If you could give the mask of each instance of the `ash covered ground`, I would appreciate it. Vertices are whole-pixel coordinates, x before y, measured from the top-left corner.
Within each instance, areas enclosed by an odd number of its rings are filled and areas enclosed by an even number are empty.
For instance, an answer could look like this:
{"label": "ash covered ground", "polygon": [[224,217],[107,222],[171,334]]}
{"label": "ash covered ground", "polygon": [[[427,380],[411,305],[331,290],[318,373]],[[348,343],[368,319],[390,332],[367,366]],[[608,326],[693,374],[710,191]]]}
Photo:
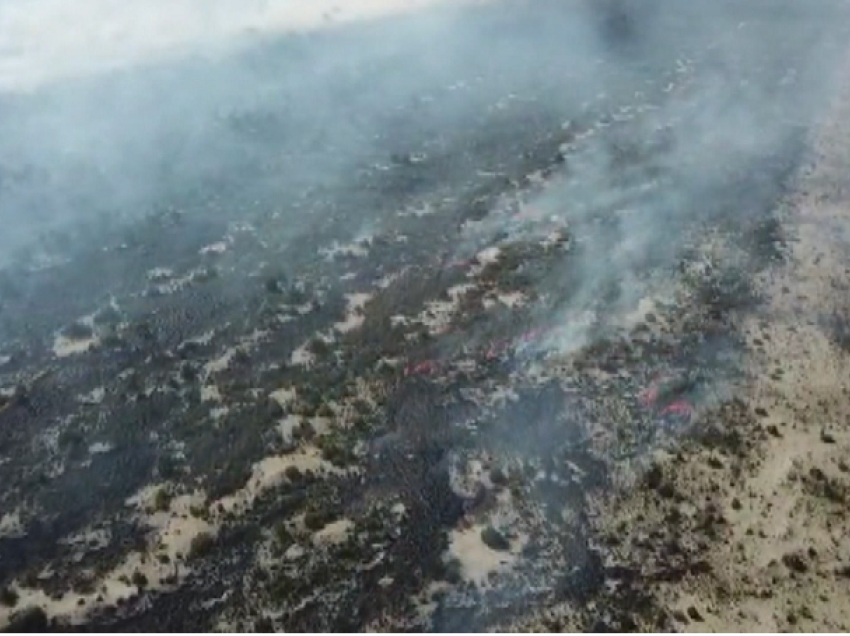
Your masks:
{"label": "ash covered ground", "polygon": [[844,200],[848,158],[843,130],[849,10],[845,2],[731,1],[707,3],[496,0],[450,3],[390,17],[336,24],[289,34],[250,33],[236,45],[133,64],[0,95],[0,624],[19,629],[140,630],[562,630],[847,629],[850,555],[841,539],[850,488],[845,380],[848,350]]}

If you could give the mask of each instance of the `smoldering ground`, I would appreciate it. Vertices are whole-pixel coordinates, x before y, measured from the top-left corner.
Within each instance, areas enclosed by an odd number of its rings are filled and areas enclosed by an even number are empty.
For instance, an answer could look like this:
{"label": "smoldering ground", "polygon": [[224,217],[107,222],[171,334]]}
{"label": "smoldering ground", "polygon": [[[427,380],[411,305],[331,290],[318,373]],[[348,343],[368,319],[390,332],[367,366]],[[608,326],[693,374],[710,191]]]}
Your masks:
{"label": "smoldering ground", "polygon": [[[730,398],[745,350],[735,334],[737,318],[758,309],[757,275],[783,257],[782,236],[776,234],[778,209],[802,162],[807,126],[818,120],[834,94],[832,75],[841,59],[840,35],[822,40],[817,16],[801,28],[792,6],[760,8],[751,4],[693,11],[688,17],[690,47],[671,59],[667,75],[656,75],[635,92],[636,102],[618,110],[606,108],[604,92],[563,111],[562,140],[557,156],[505,195],[493,198],[491,210],[466,222],[453,260],[502,269],[503,292],[519,289],[534,302],[524,321],[501,335],[494,357],[507,357],[515,393],[479,422],[488,445],[540,475],[541,486],[529,496],[553,514],[568,509],[581,518],[582,499],[605,485],[610,467],[602,468],[580,452],[592,436],[632,437],[625,452],[620,442],[602,443],[602,456],[624,459],[644,456],[691,432],[697,409],[707,414]],[[640,47],[639,30],[657,47],[672,32],[655,11],[621,27],[618,7],[613,26],[602,18],[606,42],[620,33],[606,53],[616,57],[627,49],[637,62],[613,89],[630,87],[629,79],[642,78],[657,49]],[[568,247],[542,269],[516,260],[516,246],[554,236],[568,237]],[[656,313],[684,317],[667,323],[667,351],[661,355],[632,340],[646,315],[656,320]],[[566,363],[566,376],[547,384],[536,359],[517,354],[534,331],[532,351],[555,365]],[[503,608],[529,599],[511,586],[483,602]],[[582,524],[569,527],[566,551],[580,564]],[[609,381],[585,377],[580,369],[590,367],[615,376]],[[463,335],[473,342],[494,337],[471,330]],[[576,566],[575,576],[593,576],[593,566]],[[448,341],[443,351],[450,360],[457,338]],[[491,403],[480,386],[471,391],[481,401]],[[469,610],[464,620],[475,624],[477,610]],[[582,478],[564,476],[577,466]],[[468,600],[454,598],[448,602],[464,607]],[[574,491],[562,483],[580,484]],[[526,579],[525,591],[536,587]]]}
{"label": "smoldering ground", "polygon": [[[68,17],[67,30],[56,24],[56,14],[37,2],[24,13],[12,3],[4,7],[3,27],[10,35],[3,76],[3,209],[9,220],[4,253],[10,254],[18,237],[28,245],[50,229],[73,229],[81,219],[93,225],[138,215],[222,175],[254,183],[258,190],[283,197],[282,173],[289,187],[340,186],[370,163],[425,150],[417,147],[456,137],[502,96],[521,96],[535,86],[536,104],[523,107],[525,118],[535,111],[568,120],[580,114],[581,102],[602,92],[616,93],[623,78],[598,76],[593,69],[599,57],[618,54],[616,45],[624,38],[646,65],[685,43],[663,28],[655,28],[658,10],[596,8],[596,3],[541,4],[522,21],[498,17],[498,8],[468,20],[453,3],[408,18],[397,18],[368,28],[369,35],[348,36],[341,28],[274,40],[273,27],[254,35],[214,26],[249,20],[227,5],[201,9],[188,2],[157,15],[139,8],[136,22],[123,15],[107,48],[92,24],[112,25],[116,18],[109,3],[93,2]],[[28,85],[51,44],[69,60],[67,70],[54,58],[42,63],[64,74]],[[606,31],[607,13],[623,13],[631,26],[625,34]],[[737,25],[708,23],[703,33],[688,32],[687,40],[695,40]],[[93,31],[91,49],[66,43],[73,33]],[[269,24],[283,23],[283,7],[269,7]],[[145,34],[151,23],[163,23],[160,36]],[[429,154],[448,153],[452,143],[443,141]],[[295,3],[290,18],[297,25],[303,7]],[[415,119],[399,113],[415,101]],[[620,64],[633,68],[636,61],[623,54]],[[706,25],[699,12],[687,19]],[[544,13],[552,18],[545,24],[539,16]],[[103,57],[113,61],[100,68]]]}
{"label": "smoldering ground", "polygon": [[[773,206],[798,163],[802,136],[829,96],[834,55],[845,36],[836,4],[513,1],[447,4],[416,13],[284,35],[241,17],[241,7],[193,22],[195,5],[181,4],[172,24],[157,18],[172,46],[135,39],[104,69],[83,46],[59,73],[27,74],[27,90],[9,80],[26,58],[27,44],[17,34],[17,63],[3,65],[0,167],[5,263],[1,357],[12,334],[12,384],[24,377],[28,391],[1,413],[21,430],[65,423],[68,409],[84,409],[81,424],[58,440],[64,477],[20,465],[44,447],[8,432],[5,483],[27,483],[31,510],[60,508],[42,534],[22,538],[38,566],[65,557],[55,540],[100,517],[96,502],[77,503],[95,482],[110,493],[105,506],[123,520],[122,502],[156,476],[200,481],[214,499],[253,483],[252,466],[267,454],[310,444],[310,425],[297,440],[279,441],[255,395],[297,384],[299,416],[333,421],[335,406],[317,405],[349,376],[382,386],[390,397],[361,425],[366,431],[314,431],[329,458],[350,462],[356,440],[386,450],[394,462],[362,465],[366,481],[308,477],[227,529],[184,596],[198,601],[178,618],[155,610],[181,605],[167,594],[136,595],[154,609],[129,607],[121,624],[210,625],[204,605],[244,583],[281,612],[280,626],[345,626],[376,618],[385,608],[407,616],[409,595],[432,576],[457,581],[458,564],[444,560],[482,536],[505,552],[494,574],[520,573],[503,587],[487,587],[487,567],[463,561],[484,591],[462,580],[457,593],[443,595],[436,624],[484,626],[511,619],[532,606],[599,595],[606,574],[591,549],[584,496],[611,486],[613,465],[657,447],[663,429],[675,436],[683,430],[682,401],[708,403],[706,380],[738,350],[731,320],[751,300],[751,271],[779,254],[777,237],[769,231]],[[352,565],[352,550],[327,560],[308,536],[303,582],[243,578],[261,530],[249,524],[295,515],[296,501],[339,513],[340,499],[361,497],[362,483],[410,504],[406,540],[394,543],[390,561],[367,573]],[[55,330],[115,299],[112,321],[133,327],[92,356],[58,360],[31,352],[40,337],[51,343]],[[487,293],[461,315],[409,327],[448,286],[483,282]],[[215,422],[192,380],[219,367],[225,396]],[[361,326],[336,334],[347,294],[374,292]],[[171,274],[203,268],[203,293],[170,294]],[[345,595],[354,580],[382,589],[388,579],[387,606]],[[85,468],[86,441],[116,440],[118,450]],[[80,401],[102,384],[132,393],[135,401],[116,408],[113,393]],[[355,565],[379,559],[368,541],[354,547]],[[262,614],[239,614],[239,592],[221,613],[251,622]],[[142,14],[121,24],[132,33],[153,33]],[[333,601],[316,610],[315,592],[333,584]],[[405,374],[425,376],[426,389],[405,391]],[[662,327],[651,327],[640,302],[650,298]],[[256,225],[259,239],[240,238],[241,227]],[[498,506],[511,487],[516,508]]]}
{"label": "smoldering ground", "polygon": [[[495,214],[479,223],[469,223],[461,254],[468,255],[487,246],[562,229],[572,235],[579,258],[572,254],[539,281],[538,292],[569,315],[544,309],[540,320],[545,326],[561,325],[564,330],[546,345],[570,352],[589,342],[589,334],[604,323],[616,328],[652,292],[663,296],[679,273],[682,257],[705,236],[700,235],[721,219],[746,226],[769,222],[773,207],[789,186],[800,157],[807,123],[819,117],[833,93],[831,74],[836,68],[836,41],[821,41],[817,21],[797,23],[788,18],[801,10],[790,6],[763,8],[741,4],[698,6],[683,10],[679,27],[687,26],[687,37],[662,17],[663,11],[656,2],[646,12],[628,3],[601,3],[602,34],[615,52],[619,43],[628,47],[630,72],[641,77],[653,57],[674,48],[667,41],[676,32],[692,46],[668,57],[667,75],[656,75],[638,87],[636,103],[615,110],[592,100],[565,109],[564,127],[577,133],[560,147],[565,162],[546,171],[546,185],[530,184]],[[609,19],[631,25],[610,33]],[[619,89],[604,81],[604,92]],[[727,265],[746,270],[747,262]]]}
{"label": "smoldering ground", "polygon": [[[542,3],[517,23],[515,11],[500,8],[445,4],[411,17],[388,18],[351,31],[340,27],[275,38],[273,28],[251,36],[225,28],[216,42],[209,10],[185,3],[164,19],[174,23],[161,37],[170,45],[158,46],[159,38],[143,36],[152,16],[142,12],[137,23],[120,20],[127,46],[93,37],[91,50],[75,44],[69,52],[61,48],[96,21],[111,24],[115,17],[111,5],[95,2],[68,18],[68,31],[51,18],[35,23],[40,4],[21,14],[14,4],[4,5],[3,28],[13,34],[4,61],[0,158],[4,257],[9,268],[25,271],[61,268],[68,254],[102,247],[110,236],[120,240],[128,224],[156,213],[179,213],[184,223],[180,235],[168,231],[158,247],[165,255],[202,248],[206,237],[233,223],[244,223],[260,214],[286,217],[286,231],[276,238],[283,247],[333,223],[333,232],[354,237],[364,228],[378,228],[385,212],[466,182],[479,169],[498,169],[493,143],[523,151],[510,132],[535,120],[553,126],[577,113],[580,95],[592,97],[602,90],[625,93],[618,78],[596,76],[593,65],[607,49],[585,6]],[[32,67],[51,43],[67,54],[68,67],[49,60],[58,77],[37,75]],[[127,280],[127,267],[106,267],[109,276],[98,285],[103,296]],[[384,192],[363,192],[363,177],[377,171],[388,171]],[[318,191],[338,214],[309,207],[303,199]],[[412,172],[405,158],[427,158]],[[534,103],[525,104],[521,96],[534,93]],[[292,6],[295,23],[304,6]],[[629,76],[627,70],[613,69],[614,76]],[[101,66],[103,56],[116,62]]]}

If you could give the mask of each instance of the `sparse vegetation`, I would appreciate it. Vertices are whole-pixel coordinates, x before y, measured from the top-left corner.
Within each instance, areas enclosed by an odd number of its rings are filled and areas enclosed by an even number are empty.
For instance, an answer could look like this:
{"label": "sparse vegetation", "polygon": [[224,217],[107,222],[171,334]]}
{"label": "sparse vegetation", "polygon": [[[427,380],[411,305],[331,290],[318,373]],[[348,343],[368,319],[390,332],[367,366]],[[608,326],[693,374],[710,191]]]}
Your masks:
{"label": "sparse vegetation", "polygon": [[0,588],[0,604],[1,604],[7,607],[13,607],[17,604],[19,596],[17,592],[13,589],[9,587]]}
{"label": "sparse vegetation", "polygon": [[316,415],[320,417],[329,418],[333,417],[335,414],[333,410],[328,403],[322,403],[316,411]]}
{"label": "sparse vegetation", "polygon": [[197,505],[191,505],[189,509],[190,515],[195,518],[202,519],[208,519],[210,515],[208,507]]}
{"label": "sparse vegetation", "polygon": [[266,279],[264,285],[265,289],[268,293],[275,294],[282,294],[284,291],[284,286],[280,278],[276,276],[271,276]]}
{"label": "sparse vegetation", "polygon": [[6,631],[13,633],[43,633],[49,631],[50,623],[46,614],[42,608],[33,606],[34,607],[28,607],[15,615],[7,626]]}
{"label": "sparse vegetation", "polygon": [[[773,293],[774,272],[754,292],[748,254],[753,238],[764,252],[781,239],[781,223],[759,227],[759,236],[728,240],[715,217],[727,215],[742,233],[762,214],[747,196],[770,170],[752,139],[717,129],[710,101],[695,134],[712,133],[711,144],[689,134],[707,87],[729,84],[737,100],[714,100],[736,126],[748,121],[749,99],[770,95],[765,123],[781,122],[789,137],[804,117],[805,76],[815,64],[796,64],[792,73],[771,51],[745,74],[739,72],[756,46],[735,47],[735,64],[719,65],[726,45],[761,40],[761,27],[717,13],[709,36],[697,30],[672,49],[673,58],[635,43],[638,60],[614,67],[617,55],[561,56],[554,41],[568,43],[557,24],[532,29],[537,2],[522,7],[520,31],[554,39],[538,61],[523,46],[519,61],[527,75],[512,82],[511,65],[491,49],[469,74],[441,69],[410,97],[397,94],[377,129],[354,113],[357,137],[369,146],[354,159],[343,155],[351,144],[319,129],[299,141],[299,91],[281,91],[257,76],[246,110],[278,113],[259,126],[246,115],[219,140],[192,139],[191,147],[235,151],[202,162],[199,178],[164,179],[151,204],[187,210],[176,225],[132,215],[133,236],[119,248],[124,222],[81,246],[81,260],[29,273],[23,265],[17,300],[0,293],[0,326],[17,358],[0,361],[4,383],[26,382],[27,404],[9,401],[0,424],[2,474],[10,484],[3,525],[27,533],[1,582],[0,604],[27,607],[26,569],[33,587],[55,596],[81,578],[87,613],[66,599],[35,625],[61,628],[161,625],[190,631],[226,624],[242,630],[355,631],[370,628],[435,629],[460,626],[498,632],[525,613],[543,616],[543,628],[666,631],[735,619],[802,621],[827,609],[838,536],[850,495],[843,414],[832,406],[850,391],[829,386],[829,372],[808,404],[797,353],[808,335],[783,333],[805,308],[830,311],[826,296],[843,292],[840,274],[827,284],[793,288],[781,304],[744,313],[756,292]],[[116,308],[97,314],[93,333],[108,346],[50,351],[53,331],[115,296]],[[746,560],[771,542],[770,520],[779,512],[800,554],[752,569]],[[339,95],[371,111],[385,91],[360,97],[357,59],[346,65]],[[141,593],[114,608],[107,585],[112,572],[126,572],[122,580],[139,588],[164,582],[175,587]],[[787,369],[775,387],[758,375],[761,360],[774,353],[759,324],[790,347],[767,366]],[[350,306],[347,295],[369,292],[362,325],[347,331],[334,327]],[[126,501],[143,496],[148,511],[168,512],[168,529],[147,527]],[[514,23],[511,8],[475,10],[488,32]],[[679,277],[672,262],[681,251],[718,252]],[[771,455],[795,446],[793,484]],[[145,273],[155,266],[173,274],[145,295]],[[663,605],[679,580],[693,593],[674,609]],[[834,341],[850,351],[850,323],[832,325]],[[93,386],[104,386],[105,398],[83,408],[77,402]],[[203,492],[183,525],[184,493]],[[353,243],[371,248],[363,254],[321,247]],[[740,162],[703,155],[742,148]],[[796,499],[788,508],[775,505],[789,483]],[[83,322],[64,330],[78,339],[93,335]],[[312,169],[326,155],[345,172]],[[638,136],[670,139],[664,154]],[[801,516],[819,533],[810,552]],[[447,317],[435,300],[457,300],[457,312]],[[460,135],[445,115],[462,106]],[[55,299],[38,297],[40,285],[60,291]],[[776,593],[782,607],[771,613],[766,593]],[[831,525],[825,533],[815,526],[825,510]],[[795,93],[792,109],[781,102],[781,90]],[[564,60],[574,62],[568,73],[550,72]],[[355,236],[362,230],[383,232],[372,241]],[[806,584],[806,608],[792,590]],[[784,140],[769,144],[771,155],[784,152]],[[310,54],[312,37],[292,43]],[[843,355],[818,341],[818,354]],[[734,394],[747,404],[736,410],[728,405]],[[811,417],[830,432],[806,429]]]}
{"label": "sparse vegetation", "polygon": [[307,528],[312,531],[318,531],[325,527],[329,522],[329,516],[321,511],[309,511],[305,514],[304,523]]}
{"label": "sparse vegetation", "polygon": [[280,523],[276,528],[275,533],[275,537],[280,546],[284,548],[290,545],[295,541],[292,535],[289,531],[285,523]]}
{"label": "sparse vegetation", "polygon": [[193,274],[192,278],[194,282],[203,283],[209,282],[219,278],[220,274],[217,268],[213,266],[209,266],[199,270]]}
{"label": "sparse vegetation", "polygon": [[285,469],[284,474],[287,480],[293,483],[300,481],[303,477],[302,471],[296,466],[290,465]]}
{"label": "sparse vegetation", "polygon": [[450,584],[456,585],[462,581],[462,566],[459,560],[452,558],[444,563],[442,574],[443,579]]}
{"label": "sparse vegetation", "polygon": [[491,525],[489,525],[481,531],[481,541],[490,548],[497,551],[506,551],[510,549],[510,543],[504,535]]}
{"label": "sparse vegetation", "polygon": [[321,451],[323,459],[337,466],[344,467],[356,461],[356,457],[352,451],[346,446],[346,440],[336,435],[328,435],[320,436],[315,442]]}
{"label": "sparse vegetation", "polygon": [[191,542],[188,557],[190,559],[197,559],[202,558],[210,554],[214,548],[215,544],[215,539],[213,535],[207,532],[202,532],[193,538]]}
{"label": "sparse vegetation", "polygon": [[85,340],[91,338],[94,334],[92,326],[86,323],[80,322],[76,322],[67,326],[63,331],[63,335],[67,338],[74,340]]}
{"label": "sparse vegetation", "polygon": [[157,464],[157,472],[160,478],[164,480],[172,480],[178,478],[180,471],[180,467],[179,460],[170,454],[163,453],[158,459]]}
{"label": "sparse vegetation", "polygon": [[154,507],[155,511],[162,512],[166,511],[169,509],[172,498],[172,496],[168,490],[164,487],[157,490],[154,499]]}
{"label": "sparse vegetation", "polygon": [[293,409],[294,413],[302,417],[311,417],[315,416],[318,408],[317,403],[306,396],[298,400]]}
{"label": "sparse vegetation", "polygon": [[99,310],[94,316],[92,321],[98,325],[115,325],[122,321],[122,313],[111,304]]}
{"label": "sparse vegetation", "polygon": [[80,431],[69,427],[67,427],[60,432],[57,441],[57,443],[60,450],[75,452],[80,451],[85,445],[85,438]]}
{"label": "sparse vegetation", "polygon": [[135,586],[139,588],[145,588],[148,584],[148,580],[146,575],[141,572],[137,570],[133,574],[131,578],[131,583]]}
{"label": "sparse vegetation", "polygon": [[371,405],[365,400],[361,398],[357,398],[353,400],[352,404],[354,408],[359,414],[363,415],[367,415],[371,413],[373,409]]}
{"label": "sparse vegetation", "polygon": [[311,353],[320,358],[325,356],[330,353],[331,349],[330,344],[322,338],[317,337],[309,342],[308,349]]}

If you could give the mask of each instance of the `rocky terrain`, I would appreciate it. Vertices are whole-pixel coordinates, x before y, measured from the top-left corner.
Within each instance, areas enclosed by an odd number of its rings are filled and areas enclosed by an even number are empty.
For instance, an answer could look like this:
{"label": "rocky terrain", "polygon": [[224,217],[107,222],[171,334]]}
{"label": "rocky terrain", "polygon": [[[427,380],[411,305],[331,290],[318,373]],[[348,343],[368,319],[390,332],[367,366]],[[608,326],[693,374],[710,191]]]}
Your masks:
{"label": "rocky terrain", "polygon": [[634,12],[614,3],[499,0],[437,8],[256,42],[220,57],[163,62],[6,97],[7,131],[54,131],[57,103],[120,120],[115,147],[99,135],[75,169],[0,141],[0,219],[13,230],[0,269],[0,624],[16,629],[135,630],[848,630],[850,553],[843,536],[850,484],[847,391],[850,348],[845,206],[849,157],[846,5],[724,0],[708,8],[657,0]]}

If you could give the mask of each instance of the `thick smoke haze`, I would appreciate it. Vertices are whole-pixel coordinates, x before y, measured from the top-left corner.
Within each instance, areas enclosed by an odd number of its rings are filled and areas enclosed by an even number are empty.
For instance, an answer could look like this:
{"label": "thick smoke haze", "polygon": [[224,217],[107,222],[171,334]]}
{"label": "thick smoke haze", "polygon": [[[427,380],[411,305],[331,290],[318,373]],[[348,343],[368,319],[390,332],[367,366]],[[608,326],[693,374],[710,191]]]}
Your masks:
{"label": "thick smoke haze", "polygon": [[[1,249],[7,259],[18,247],[28,252],[40,235],[139,216],[179,190],[190,190],[207,180],[255,179],[260,172],[269,178],[257,188],[272,188],[285,177],[289,198],[298,185],[341,183],[369,164],[365,159],[412,151],[438,134],[447,138],[485,117],[494,103],[541,83],[542,65],[564,65],[534,110],[571,113],[579,96],[604,90],[605,79],[592,76],[593,62],[605,49],[584,5],[573,2],[569,12],[550,7],[558,19],[549,25],[532,16],[523,25],[505,19],[469,20],[463,12],[480,3],[367,1],[339,5],[291,0],[273,3],[194,2],[127,4],[96,0],[68,5],[45,0],[0,3],[0,206],[4,228]],[[352,34],[344,24],[366,20],[367,26]]]}
{"label": "thick smoke haze", "polygon": [[[783,153],[828,94],[832,50],[805,19],[796,23],[784,14],[818,11],[785,2],[749,12],[746,2],[699,3],[677,8],[673,19],[662,2],[527,2],[527,20],[492,9],[517,3],[505,0],[488,3],[488,13],[475,14],[481,3],[364,1],[336,6],[329,2],[159,2],[130,5],[94,0],[67,5],[50,0],[4,1],[0,9],[0,239],[3,263],[18,262],[55,246],[68,231],[96,243],[99,227],[114,226],[211,190],[239,192],[240,203],[221,198],[233,222],[251,211],[247,201],[276,201],[282,213],[291,212],[300,192],[319,187],[343,193],[364,170],[386,167],[393,155],[460,156],[478,144],[469,161],[448,178],[459,181],[487,160],[482,143],[514,143],[510,130],[536,119],[587,131],[597,124],[621,126],[621,148],[611,148],[611,134],[582,137],[571,146],[564,176],[557,174],[537,204],[575,224],[608,209],[617,231],[589,253],[606,257],[583,266],[588,298],[609,279],[653,261],[673,259],[678,244],[670,233],[705,215],[732,176],[758,173],[759,163]],[[611,157],[625,148],[647,155],[653,170],[625,186]],[[380,225],[379,213],[364,206],[361,218],[349,218],[351,232]],[[764,85],[739,77],[740,65],[762,64]],[[498,130],[489,142],[471,138],[471,130],[491,119]],[[294,212],[290,231],[292,241],[317,220]],[[408,196],[445,186],[439,174],[409,190]],[[619,105],[633,103],[631,112],[616,111]],[[675,92],[661,101],[651,96]]]}
{"label": "thick smoke haze", "polygon": [[[780,205],[807,160],[812,133],[831,104],[850,35],[846,0],[120,0],[0,0],[0,483],[0,527],[14,525],[14,536],[0,542],[0,624],[33,603],[58,619],[119,628],[334,630],[384,628],[380,614],[416,615],[437,629],[490,626],[555,600],[605,614],[609,592],[631,613],[648,598],[628,590],[715,577],[689,545],[729,537],[710,528],[735,525],[724,504],[690,512],[666,466],[637,502],[670,499],[630,536],[661,526],[685,542],[652,539],[677,575],[606,571],[633,528],[594,527],[597,500],[641,478],[654,450],[689,438],[712,488],[692,491],[694,502],[722,481],[739,488],[738,468],[770,447],[744,441],[750,434],[788,444],[778,432],[785,411],[747,396],[751,362],[767,355],[750,330],[768,308],[762,274],[776,275],[794,237]],[[772,378],[789,372],[790,345],[764,366]],[[773,384],[752,391],[776,402]],[[22,597],[8,608],[9,587]]]}
{"label": "thick smoke haze", "polygon": [[[295,1],[272,3],[145,3],[128,9],[124,4],[95,1],[68,6],[52,2],[6,2],[0,5],[0,110],[0,179],[3,231],[2,250],[6,257],[54,228],[67,231],[82,222],[113,221],[143,215],[176,190],[191,190],[206,179],[249,178],[258,165],[276,162],[289,180],[300,170],[308,181],[325,181],[353,170],[359,154],[380,130],[380,118],[410,97],[427,78],[401,78],[401,68],[383,70],[407,41],[436,36],[439,27],[426,17],[413,33],[388,29],[368,45],[316,34],[316,28],[413,10],[428,3],[364,2],[341,11],[330,4]],[[263,120],[277,126],[278,139],[261,139]],[[372,64],[371,86],[365,86],[358,67]],[[277,45],[278,32],[297,32]],[[311,46],[313,38],[326,38],[321,47]]]}
{"label": "thick smoke haze", "polygon": [[[660,3],[620,3],[619,8],[631,21],[611,42],[605,23],[589,12],[580,26],[627,70],[622,77],[600,76],[601,94],[578,105],[567,95],[557,96],[562,112],[574,114],[564,126],[577,131],[575,140],[565,145],[566,167],[553,173],[548,183],[521,196],[521,221],[514,220],[515,207],[485,220],[471,231],[471,249],[479,249],[500,237],[510,241],[560,224],[577,237],[580,256],[546,276],[537,289],[548,299],[540,317],[544,326],[557,328],[543,346],[563,352],[575,351],[608,327],[629,327],[629,320],[646,297],[668,301],[685,250],[706,238],[699,234],[720,220],[748,225],[768,218],[791,181],[805,141],[805,128],[822,114],[834,92],[832,74],[839,67],[838,42],[823,35],[808,9],[784,3],[758,6],[753,3],[702,3],[678,9],[679,25],[666,21]],[[727,271],[748,268],[748,262],[733,262],[739,254],[718,255]],[[603,98],[619,91],[615,105],[636,88],[628,107],[611,108]],[[576,50],[592,56],[599,52],[582,44]],[[606,10],[617,13],[617,5],[609,3]],[[584,95],[586,84],[574,83]]]}
{"label": "thick smoke haze", "polygon": [[184,0],[172,1],[158,0],[130,5],[112,0],[89,0],[71,5],[60,0],[23,0],[0,3],[0,37],[3,43],[0,53],[0,85],[5,90],[15,92],[33,90],[50,82],[78,78],[89,74],[173,59],[180,55],[211,54],[250,43],[251,39],[286,32],[302,32],[358,20],[369,19],[411,11],[434,4],[440,4],[440,0],[362,0],[350,3],[339,3],[326,0],[286,0],[279,2],[260,0],[250,2]]}

